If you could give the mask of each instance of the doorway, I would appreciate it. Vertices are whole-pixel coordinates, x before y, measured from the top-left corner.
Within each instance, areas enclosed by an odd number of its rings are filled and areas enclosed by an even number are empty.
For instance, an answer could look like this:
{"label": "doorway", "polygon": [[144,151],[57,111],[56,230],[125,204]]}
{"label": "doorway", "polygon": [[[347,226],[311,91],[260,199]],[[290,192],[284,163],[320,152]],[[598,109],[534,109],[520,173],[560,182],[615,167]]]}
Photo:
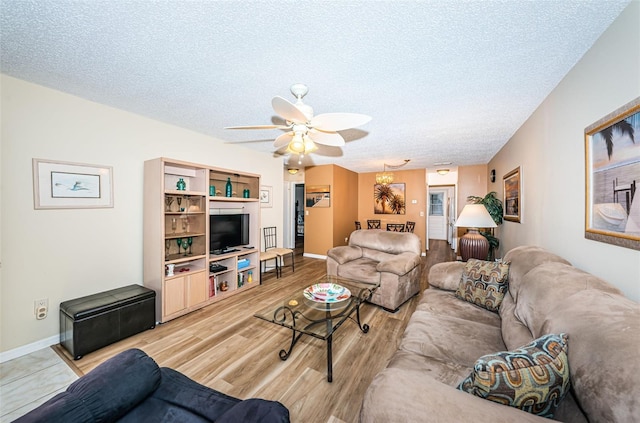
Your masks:
{"label": "doorway", "polygon": [[294,248],[297,250],[295,254],[302,254],[304,251],[304,234],[305,230],[304,219],[304,209],[305,205],[304,200],[304,184],[295,184],[294,209],[293,217],[294,215]]}
{"label": "doorway", "polygon": [[435,186],[428,189],[428,211],[427,234],[428,240],[444,240],[448,242],[455,249],[455,230],[454,226],[455,218],[455,206],[454,195],[455,191],[454,186]]}

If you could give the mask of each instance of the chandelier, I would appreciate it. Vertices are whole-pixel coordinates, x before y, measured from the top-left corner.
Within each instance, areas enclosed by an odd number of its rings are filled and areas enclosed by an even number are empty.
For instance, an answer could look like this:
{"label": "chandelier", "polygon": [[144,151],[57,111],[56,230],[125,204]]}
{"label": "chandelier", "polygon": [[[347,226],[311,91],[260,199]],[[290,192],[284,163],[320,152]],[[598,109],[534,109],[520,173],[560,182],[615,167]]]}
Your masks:
{"label": "chandelier", "polygon": [[376,184],[383,185],[388,185],[392,183],[394,179],[394,176],[392,172],[386,172],[386,164],[384,164],[383,172],[381,173],[377,173],[376,176]]}
{"label": "chandelier", "polygon": [[403,164],[397,165],[389,165],[385,163],[383,165],[383,173],[376,173],[376,184],[381,185],[388,185],[394,182],[394,174],[391,172],[387,172],[386,169],[387,167],[391,168],[396,169],[400,168],[406,165],[411,159],[405,159]]}

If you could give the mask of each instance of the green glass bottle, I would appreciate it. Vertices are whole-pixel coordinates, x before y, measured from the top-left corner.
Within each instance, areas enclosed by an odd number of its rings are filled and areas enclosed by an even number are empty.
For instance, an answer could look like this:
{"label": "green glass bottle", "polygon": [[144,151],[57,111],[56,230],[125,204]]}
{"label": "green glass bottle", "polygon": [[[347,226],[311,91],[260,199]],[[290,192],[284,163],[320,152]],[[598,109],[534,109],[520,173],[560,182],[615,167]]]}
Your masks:
{"label": "green glass bottle", "polygon": [[225,188],[225,196],[228,197],[232,197],[232,184],[230,180],[230,176],[229,178],[228,176]]}

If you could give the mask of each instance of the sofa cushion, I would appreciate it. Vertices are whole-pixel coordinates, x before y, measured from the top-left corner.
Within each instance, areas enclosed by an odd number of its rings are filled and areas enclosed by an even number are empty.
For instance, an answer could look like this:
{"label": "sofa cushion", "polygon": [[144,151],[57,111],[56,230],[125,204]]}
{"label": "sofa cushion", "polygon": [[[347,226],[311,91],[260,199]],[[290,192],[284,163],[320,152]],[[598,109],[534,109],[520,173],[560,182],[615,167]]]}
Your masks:
{"label": "sofa cushion", "polygon": [[540,247],[534,246],[519,246],[511,250],[504,256],[503,261],[510,263],[509,276],[509,290],[515,302],[518,302],[518,288],[523,277],[532,269],[544,263],[551,262],[558,262],[570,265],[567,260]]}
{"label": "sofa cushion", "polygon": [[343,264],[337,268],[337,275],[344,278],[358,280],[363,282],[376,283],[380,283],[380,273],[376,270],[377,262],[367,258],[358,258],[360,259],[353,260],[347,263]]}
{"label": "sofa cushion", "polygon": [[502,336],[505,344],[508,349],[514,349],[522,345],[526,345],[535,339],[528,327],[522,322],[518,318],[515,313],[515,303],[508,289],[500,306],[499,313],[501,318]]}
{"label": "sofa cushion", "polygon": [[460,279],[466,263],[459,261],[455,261],[451,262],[445,262],[433,264],[429,270],[427,282],[431,286],[450,291],[456,291],[460,283]]}
{"label": "sofa cushion", "polygon": [[616,294],[621,294],[620,290],[601,279],[567,264],[556,262],[547,262],[536,267],[523,276],[521,282],[517,288],[518,296],[514,311],[519,320],[527,326],[535,338],[547,333],[542,331],[542,326],[545,320],[554,310],[563,307],[572,295],[582,290],[595,289]]}
{"label": "sofa cushion", "polygon": [[637,421],[640,414],[640,362],[638,354],[640,350],[640,304],[622,296],[595,289],[588,289],[577,293],[568,298],[563,304],[548,315],[542,329],[549,332],[567,331],[571,340],[569,355],[571,381],[577,400],[591,422],[628,422]]}
{"label": "sofa cushion", "polygon": [[428,373],[398,367],[385,369],[376,375],[365,393],[359,421],[363,423],[396,422],[466,422],[521,423],[536,422],[543,423],[548,420],[532,414],[524,413],[516,408],[508,407],[473,396],[458,390],[453,386],[440,382]]}
{"label": "sofa cushion", "polygon": [[421,254],[421,242],[419,237],[415,234],[411,233],[374,230],[359,230],[353,232],[349,238],[349,246],[359,246],[367,249],[384,252],[390,254],[398,254],[404,252],[412,252],[419,255]]}
{"label": "sofa cushion", "polygon": [[[84,376],[75,381],[68,387],[67,392],[77,397],[89,411],[96,421],[111,421],[116,420],[124,415],[154,392],[160,384],[161,380],[160,370],[154,360],[138,349],[130,349],[115,356],[101,364]],[[118,375],[117,383],[113,383],[113,375]]]}
{"label": "sofa cushion", "polygon": [[413,314],[405,330],[400,346],[401,350],[447,362],[454,363],[471,368],[476,359],[482,355],[505,349],[500,330],[500,320],[497,314],[456,298],[452,292],[442,291],[435,289],[427,289],[423,294],[423,298]]}
{"label": "sofa cushion", "polygon": [[279,402],[253,398],[245,400],[235,405],[217,420],[216,423],[232,423],[245,422],[268,423],[289,423],[289,410]]}
{"label": "sofa cushion", "polygon": [[375,269],[380,272],[388,272],[400,276],[404,275],[420,264],[420,256],[412,253],[405,252],[397,255],[392,256],[378,263]]}
{"label": "sofa cushion", "polygon": [[28,423],[51,422],[88,422],[93,421],[93,416],[88,408],[84,406],[81,400],[78,396],[68,393],[66,391],[58,394],[41,405],[15,420],[14,423]]}
{"label": "sofa cushion", "polygon": [[456,297],[475,304],[491,311],[497,311],[507,289],[507,280],[510,266],[506,263],[500,262],[485,261],[474,259],[469,259],[466,264],[461,277],[459,285],[456,291]]}
{"label": "sofa cushion", "polygon": [[328,250],[327,255],[331,258],[335,260],[338,264],[342,264],[362,257],[362,249],[358,246],[338,246]]}
{"label": "sofa cushion", "polygon": [[567,335],[563,333],[559,335],[549,334],[535,340],[531,343],[515,350],[488,355],[478,359],[470,376],[460,383],[458,389],[488,400],[515,407],[540,416],[552,418],[556,409],[570,388]]}

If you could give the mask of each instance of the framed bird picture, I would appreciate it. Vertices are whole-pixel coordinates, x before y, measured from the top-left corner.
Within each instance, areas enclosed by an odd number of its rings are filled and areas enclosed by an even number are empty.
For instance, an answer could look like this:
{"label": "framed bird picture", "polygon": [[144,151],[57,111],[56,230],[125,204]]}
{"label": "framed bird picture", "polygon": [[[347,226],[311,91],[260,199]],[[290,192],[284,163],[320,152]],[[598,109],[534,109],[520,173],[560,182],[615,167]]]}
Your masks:
{"label": "framed bird picture", "polygon": [[35,209],[87,208],[108,208],[113,207],[113,176],[112,167],[95,165],[37,159],[33,159],[34,205]]}

